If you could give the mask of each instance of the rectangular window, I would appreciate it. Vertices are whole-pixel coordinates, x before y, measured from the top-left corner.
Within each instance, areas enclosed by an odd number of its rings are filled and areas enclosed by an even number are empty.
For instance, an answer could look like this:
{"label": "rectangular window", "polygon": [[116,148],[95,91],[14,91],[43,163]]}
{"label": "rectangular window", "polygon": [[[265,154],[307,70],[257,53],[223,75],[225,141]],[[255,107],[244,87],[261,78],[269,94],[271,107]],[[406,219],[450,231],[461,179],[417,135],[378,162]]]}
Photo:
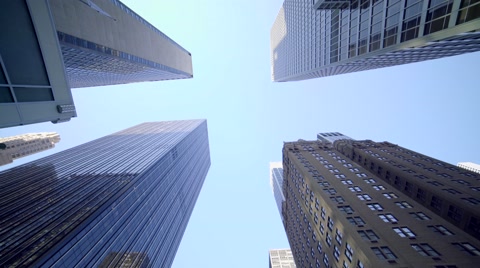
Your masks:
{"label": "rectangular window", "polygon": [[449,207],[448,214],[446,215],[452,219],[458,222],[460,222],[462,218],[463,214],[463,210],[462,209],[452,205],[450,205]]}
{"label": "rectangular window", "polygon": [[427,227],[434,232],[439,234],[442,235],[455,235],[452,232],[442,225],[434,225],[436,226],[431,225]]}
{"label": "rectangular window", "polygon": [[416,236],[408,227],[393,227],[394,232],[398,234],[400,237],[405,238],[405,237],[412,238]]}
{"label": "rectangular window", "polygon": [[351,180],[342,180],[341,182],[346,185],[352,185],[353,183],[353,181]]}
{"label": "rectangular window", "polygon": [[430,203],[431,207],[435,208],[437,210],[441,210],[442,208],[442,206],[443,200],[438,197],[434,196],[433,195]]}
{"label": "rectangular window", "polygon": [[408,213],[413,217],[418,220],[430,220],[431,218],[424,213],[422,212],[410,212],[412,213]]}
{"label": "rectangular window", "polygon": [[325,230],[324,228],[324,224],[322,221],[320,224],[320,228],[319,229],[321,234],[323,235]]}
{"label": "rectangular window", "polygon": [[362,178],[363,177],[367,177],[367,175],[363,173],[357,173],[356,176]]}
{"label": "rectangular window", "polygon": [[370,196],[367,194],[358,194],[357,196],[360,200],[364,201],[368,201],[372,200]]}
{"label": "rectangular window", "polygon": [[364,267],[363,263],[359,260],[358,259],[357,266],[356,268],[364,268]]}
{"label": "rectangular window", "polygon": [[351,263],[353,256],[353,249],[349,243],[346,243],[346,244],[345,254],[347,258]]}
{"label": "rectangular window", "polygon": [[348,187],[349,190],[353,192],[361,192],[362,190],[360,187],[356,186],[352,186]]}
{"label": "rectangular window", "polygon": [[402,202],[395,202],[395,204],[401,208],[405,209],[406,208],[412,208],[412,204],[411,206],[408,202],[404,201],[400,201]]}
{"label": "rectangular window", "polygon": [[328,245],[329,246],[333,245],[332,244],[332,239],[329,233],[327,233],[326,238],[326,242]]}
{"label": "rectangular window", "polygon": [[371,204],[367,204],[367,205],[371,210],[376,211],[383,211],[383,207],[380,204],[376,203],[369,203]]}
{"label": "rectangular window", "polygon": [[334,222],[333,221],[329,216],[328,219],[328,227],[331,232],[333,229]]}
{"label": "rectangular window", "polygon": [[398,198],[398,197],[395,193],[391,192],[389,193],[383,193],[383,196],[387,198],[388,199]]}
{"label": "rectangular window", "polygon": [[411,247],[421,255],[424,256],[429,256],[436,257],[441,256],[437,251],[432,248],[429,244],[425,243],[420,243],[422,244],[411,244]]}
{"label": "rectangular window", "polygon": [[384,260],[393,260],[397,258],[396,256],[388,247],[384,246],[382,247],[373,247],[371,248],[372,250],[379,259]]}
{"label": "rectangular window", "polygon": [[461,194],[462,193],[456,190],[451,188],[446,188],[448,189],[442,189],[442,191],[444,191],[448,193],[453,195],[457,194]]}
{"label": "rectangular window", "polygon": [[335,197],[330,197],[330,199],[334,202],[338,203],[339,204],[343,204],[341,203],[345,202],[344,198],[340,196],[333,196]]}
{"label": "rectangular window", "polygon": [[480,251],[475,247],[469,243],[465,242],[461,242],[459,243],[452,243],[452,245],[453,245],[459,249],[461,251],[463,251],[473,256],[480,256]]}
{"label": "rectangular window", "polygon": [[320,254],[322,254],[322,246],[320,241],[317,246],[317,249]]}
{"label": "rectangular window", "polygon": [[396,223],[399,221],[392,215],[394,214],[388,213],[384,214],[378,214],[379,218],[383,220],[383,221],[389,223],[387,222],[392,223]]}
{"label": "rectangular window", "polygon": [[356,227],[361,227],[365,225],[366,224],[362,218],[358,216],[354,216],[356,217],[347,217],[347,220],[353,225],[358,226]]}
{"label": "rectangular window", "polygon": [[370,179],[363,179],[364,181],[365,182],[369,184],[371,183],[375,183],[376,181],[372,178],[368,178]]}
{"label": "rectangular window", "polygon": [[343,238],[341,231],[340,232],[337,228],[336,231],[335,239],[338,243],[340,246],[342,243],[342,236]]}
{"label": "rectangular window", "polygon": [[374,185],[372,186],[373,188],[374,189],[378,191],[379,190],[386,190],[386,188],[384,186],[380,185]]}
{"label": "rectangular window", "polygon": [[339,206],[339,208],[338,206],[339,210],[343,212],[349,214],[351,214],[355,211],[349,206]]}
{"label": "rectangular window", "polygon": [[375,234],[373,230],[359,230],[361,231],[357,231],[360,236],[365,240],[372,242],[375,242],[379,240],[379,237]]}
{"label": "rectangular window", "polygon": [[325,192],[329,194],[333,195],[337,193],[335,189],[334,188],[330,188],[328,189],[324,189],[324,193]]}
{"label": "rectangular window", "polygon": [[325,219],[326,211],[324,207],[321,207],[321,216],[324,221]]}
{"label": "rectangular window", "polygon": [[340,254],[340,250],[339,249],[335,244],[334,249],[334,256],[337,261],[339,261]]}
{"label": "rectangular window", "polygon": [[477,199],[472,197],[468,197],[466,198],[460,198],[464,201],[472,205],[476,205],[480,204],[480,200]]}

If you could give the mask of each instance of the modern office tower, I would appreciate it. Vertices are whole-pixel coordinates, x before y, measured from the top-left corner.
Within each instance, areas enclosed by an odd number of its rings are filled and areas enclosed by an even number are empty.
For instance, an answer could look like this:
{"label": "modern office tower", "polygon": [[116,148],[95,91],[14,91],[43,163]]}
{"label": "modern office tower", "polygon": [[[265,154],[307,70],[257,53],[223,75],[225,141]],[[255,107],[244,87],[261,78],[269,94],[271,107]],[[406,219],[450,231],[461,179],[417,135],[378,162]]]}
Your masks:
{"label": "modern office tower", "polygon": [[[375,147],[360,147],[361,142],[350,140],[341,140],[334,143],[315,141],[286,142],[283,147],[284,193],[286,200],[284,209],[285,229],[297,267],[430,267],[434,268],[457,267],[473,267],[480,259],[480,241],[465,232],[450,221],[433,212],[415,197],[388,183],[384,179],[385,169],[378,171],[377,166],[370,168],[370,163],[374,162],[363,156],[367,154],[376,161],[395,161],[400,165],[405,163],[398,156],[407,154],[403,148],[388,143],[377,149],[385,155],[373,151]],[[437,172],[431,171],[429,178],[417,178],[418,182],[427,189],[428,182],[442,182],[443,186],[432,186],[440,188],[439,192],[454,196],[441,188],[451,189],[455,183],[464,188],[460,196],[479,196],[475,190],[457,182],[459,174],[452,178],[446,178],[437,174],[452,174],[458,171],[444,170],[442,166],[436,166]],[[420,161],[422,157],[434,161],[429,164],[443,163],[415,153],[414,161]],[[459,197],[459,207],[476,207]],[[427,200],[440,200],[440,196],[436,197],[426,193]],[[446,198],[440,206],[448,212],[448,202]],[[354,147],[355,158],[347,148]],[[390,176],[395,176],[396,170],[390,170]],[[413,178],[417,174],[405,172]],[[416,166],[416,169],[431,168]],[[361,161],[357,162],[361,153]]]}
{"label": "modern office tower", "polygon": [[296,268],[296,267],[292,253],[290,249],[275,249],[273,250],[269,250],[269,268]]}
{"label": "modern office tower", "polygon": [[5,267],[118,267],[129,262],[135,267],[170,267],[175,255],[210,165],[207,125],[205,120],[176,121],[144,123],[64,151],[2,172],[0,176],[0,266]]}
{"label": "modern office tower", "polygon": [[32,133],[3,138],[0,138],[0,165],[4,165],[13,162],[13,160],[19,158],[52,148],[60,141],[60,137],[57,133],[53,132],[49,132],[45,133]]}
{"label": "modern office tower", "polygon": [[271,62],[272,80],[278,82],[301,80],[347,73],[397,65],[456,55],[480,50],[480,2],[467,0],[378,0],[354,0],[350,1],[332,0],[285,0],[271,29]]}
{"label": "modern office tower", "polygon": [[178,44],[118,0],[86,0],[74,1],[50,0],[51,11],[56,28],[70,86],[74,88],[148,81],[153,81],[189,78],[193,77],[191,54]]}
{"label": "modern office tower", "polygon": [[347,136],[337,132],[328,132],[326,133],[318,133],[317,136],[317,140],[326,142],[334,144],[334,141],[344,139],[350,139],[351,141],[351,138]]}
{"label": "modern office tower", "polygon": [[476,173],[480,173],[480,165],[475,163],[469,162],[461,162],[457,164],[457,166],[468,170]]}
{"label": "modern office tower", "polygon": [[67,121],[76,116],[75,108],[70,88],[99,86],[139,82],[189,78],[193,77],[191,54],[186,50],[118,0],[5,0],[0,3],[0,113],[0,128],[49,121],[56,123]]}
{"label": "modern office tower", "polygon": [[283,171],[282,162],[270,162],[270,183],[274,196],[277,207],[283,222],[282,209],[283,204],[284,206],[285,198],[283,194]]}

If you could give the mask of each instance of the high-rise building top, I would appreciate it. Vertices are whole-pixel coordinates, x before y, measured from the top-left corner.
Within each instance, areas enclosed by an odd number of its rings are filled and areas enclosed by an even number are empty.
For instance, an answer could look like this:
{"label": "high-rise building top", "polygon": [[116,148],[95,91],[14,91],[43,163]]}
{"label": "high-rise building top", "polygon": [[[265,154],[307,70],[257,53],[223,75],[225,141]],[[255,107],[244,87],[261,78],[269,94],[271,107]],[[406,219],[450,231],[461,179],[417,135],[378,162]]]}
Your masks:
{"label": "high-rise building top", "polygon": [[457,164],[457,166],[468,170],[476,173],[480,173],[480,165],[475,163],[469,162],[461,162]]}
{"label": "high-rise building top", "polygon": [[292,253],[290,249],[275,249],[273,250],[269,250],[269,268],[296,268],[296,267]]}
{"label": "high-rise building top", "polygon": [[[340,140],[333,144],[317,141],[284,142],[283,155],[285,207],[283,211],[287,236],[298,267],[458,267],[470,267],[480,260],[480,240],[473,237],[478,231],[474,200],[479,199],[476,179],[469,173],[440,161],[413,152],[389,143],[376,143],[369,141]],[[378,165],[382,161],[393,166]]]}
{"label": "high-rise building top", "polygon": [[0,267],[120,267],[129,263],[134,267],[170,267],[172,263],[210,165],[207,125],[205,120],[176,121],[144,123],[41,159],[4,171],[0,173],[0,242]]}
{"label": "high-rise building top", "polygon": [[20,158],[29,155],[52,148],[60,141],[60,137],[57,133],[53,132],[47,132],[45,133],[33,133],[18,135],[10,137],[0,138],[0,165],[4,165],[10,163],[12,163],[14,159]]}
{"label": "high-rise building top", "polygon": [[448,0],[440,1],[415,0],[411,1],[399,0],[382,1],[368,0],[336,1],[314,0],[285,0],[271,29],[271,62],[272,80],[279,82],[309,79],[403,64],[461,54],[480,50],[480,22],[479,1]]}
{"label": "high-rise building top", "polygon": [[192,61],[190,53],[118,0],[5,0],[0,3],[0,23],[3,27],[0,33],[0,115],[0,128],[49,121],[54,123],[65,122],[76,116],[76,111],[70,88],[99,86],[139,82],[189,78],[193,77]]}
{"label": "high-rise building top", "polygon": [[137,82],[189,78],[193,77],[192,61],[190,53],[118,0],[90,0],[74,1],[50,0],[51,11],[58,35],[68,77],[71,87],[86,87]]}
{"label": "high-rise building top", "polygon": [[317,136],[317,140],[325,142],[332,143],[332,144],[337,140],[346,139],[350,139],[351,141],[351,138],[338,132],[327,132],[325,133],[318,133]]}
{"label": "high-rise building top", "polygon": [[283,194],[283,171],[282,162],[270,162],[270,184],[274,195],[275,201],[277,205],[278,210],[283,222],[282,209],[283,203],[285,200],[285,198]]}

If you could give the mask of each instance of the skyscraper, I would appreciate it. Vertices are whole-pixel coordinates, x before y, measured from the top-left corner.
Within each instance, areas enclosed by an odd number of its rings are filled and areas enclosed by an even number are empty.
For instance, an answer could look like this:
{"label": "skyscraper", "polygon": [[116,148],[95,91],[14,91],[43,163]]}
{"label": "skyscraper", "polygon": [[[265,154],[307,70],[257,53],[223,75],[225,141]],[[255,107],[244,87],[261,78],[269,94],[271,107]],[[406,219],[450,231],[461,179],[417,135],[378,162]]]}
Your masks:
{"label": "skyscraper", "polygon": [[480,50],[480,2],[467,0],[363,0],[341,1],[319,0],[285,0],[271,29],[271,64],[272,80],[278,82],[301,80],[347,73],[391,66],[456,55]]}
{"label": "skyscraper", "polygon": [[139,82],[189,78],[193,77],[191,54],[178,44],[118,0],[77,0],[73,1],[51,0],[5,0],[0,2],[0,115],[0,128],[49,121],[56,123],[67,121],[76,116],[76,112],[70,88],[99,86]]}
{"label": "skyscraper", "polygon": [[342,134],[338,132],[329,132],[325,133],[318,133],[317,135],[317,139],[320,141],[328,142],[333,144],[335,142],[333,141],[344,139],[351,139],[351,138]]}
{"label": "skyscraper", "polygon": [[13,160],[19,158],[42,151],[47,150],[54,147],[56,142],[57,144],[60,140],[60,136],[54,132],[50,132],[48,133],[32,133],[3,138],[0,138],[0,165],[4,165],[13,162]]}
{"label": "skyscraper", "polygon": [[283,222],[282,209],[283,206],[285,201],[285,198],[283,194],[283,171],[282,162],[271,162],[270,165],[270,183],[274,196],[277,207]]}
{"label": "skyscraper", "polygon": [[290,249],[275,249],[273,250],[269,250],[269,268],[296,268],[296,267],[292,253]]}
{"label": "skyscraper", "polygon": [[476,216],[474,200],[480,199],[477,182],[473,174],[459,169],[451,165],[386,142],[380,143],[344,139],[333,142],[311,141],[285,142],[283,147],[284,195],[286,199],[283,214],[286,232],[297,266],[304,267],[431,267],[439,268],[452,267],[473,267],[480,259],[480,241],[474,237],[475,233]]}
{"label": "skyscraper", "polygon": [[475,163],[469,162],[461,162],[457,164],[457,166],[471,171],[476,173],[480,173],[480,165]]}
{"label": "skyscraper", "polygon": [[205,119],[141,124],[90,142],[0,173],[0,190],[2,197],[0,201],[0,265],[7,267],[27,266],[60,267],[112,267],[128,263],[136,267],[170,267],[172,263],[210,165],[207,125]]}

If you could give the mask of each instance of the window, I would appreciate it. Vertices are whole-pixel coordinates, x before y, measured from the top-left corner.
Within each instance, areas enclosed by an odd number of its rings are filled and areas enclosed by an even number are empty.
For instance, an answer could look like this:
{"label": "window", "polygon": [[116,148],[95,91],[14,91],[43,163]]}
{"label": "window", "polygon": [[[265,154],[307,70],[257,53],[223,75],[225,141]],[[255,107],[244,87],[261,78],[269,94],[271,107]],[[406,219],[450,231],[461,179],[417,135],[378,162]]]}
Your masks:
{"label": "window", "polygon": [[475,247],[469,243],[465,242],[461,243],[452,243],[452,245],[453,245],[459,249],[461,251],[463,251],[471,255],[476,256],[480,256],[480,251]]}
{"label": "window", "polygon": [[350,168],[348,169],[352,172],[359,172],[359,169],[357,168]]}
{"label": "window", "polygon": [[477,199],[472,197],[468,197],[466,198],[460,198],[464,201],[472,205],[476,205],[480,204],[480,200]]}
{"label": "window", "polygon": [[356,217],[347,217],[347,219],[352,225],[361,227],[361,226],[365,225],[365,224],[364,220],[360,217],[358,216],[354,216]]}
{"label": "window", "polygon": [[356,268],[364,268],[364,267],[363,263],[359,260],[358,259],[357,266]]}
{"label": "window", "polygon": [[404,201],[400,201],[402,202],[395,202],[395,204],[401,208],[405,209],[406,208],[412,208],[412,204],[411,206],[408,202]]}
{"label": "window", "polygon": [[343,263],[342,268],[349,268],[349,265],[344,259]]}
{"label": "window", "polygon": [[380,185],[374,185],[372,186],[373,188],[374,189],[378,191],[379,190],[386,190],[386,188],[384,186]]}
{"label": "window", "polygon": [[460,221],[463,215],[463,211],[462,209],[452,205],[449,206],[448,215],[447,213],[448,217],[449,217],[458,222]]}
{"label": "window", "polygon": [[398,198],[398,197],[395,193],[391,192],[389,193],[383,193],[383,196],[387,198],[388,199]]}
{"label": "window", "polygon": [[367,178],[369,179],[364,179],[364,182],[368,183],[368,184],[377,182],[372,178]]}
{"label": "window", "polygon": [[399,221],[392,215],[394,214],[388,213],[386,214],[378,214],[378,216],[385,222],[396,223]]}
{"label": "window", "polygon": [[357,196],[360,200],[365,201],[370,201],[371,199],[371,197],[367,194],[358,194]]}
{"label": "window", "polygon": [[362,178],[362,177],[366,177],[368,176],[364,173],[357,173],[356,176]]}
{"label": "window", "polygon": [[328,225],[327,225],[330,231],[332,231],[334,222],[333,221],[329,216],[328,218]]}
{"label": "window", "polygon": [[434,232],[439,234],[442,235],[453,235],[453,233],[445,227],[441,225],[434,225],[436,226],[431,225],[427,227]]}
{"label": "window", "polygon": [[443,184],[437,181],[428,181],[430,182],[426,182],[435,186],[443,186]]}
{"label": "window", "polygon": [[337,261],[339,261],[340,251],[339,249],[335,244],[334,249],[334,256]]}
{"label": "window", "polygon": [[352,185],[353,184],[352,180],[342,180],[341,182],[346,185]]}
{"label": "window", "polygon": [[347,258],[351,263],[353,256],[353,249],[349,243],[346,243],[346,244],[345,254]]}
{"label": "window", "polygon": [[328,189],[324,189],[324,193],[325,192],[329,194],[333,195],[337,193],[335,189],[334,188],[330,188]]}
{"label": "window", "polygon": [[421,255],[424,256],[429,256],[436,257],[441,256],[437,251],[432,248],[429,244],[425,243],[420,243],[422,244],[411,244],[411,247]]}
{"label": "window", "polygon": [[470,183],[464,180],[458,179],[456,180],[451,180],[454,182],[464,185],[470,185]]}
{"label": "window", "polygon": [[384,246],[382,247],[373,247],[371,248],[372,250],[379,259],[384,260],[392,260],[397,258],[396,256],[388,247]]}
{"label": "window", "polygon": [[373,230],[359,230],[361,231],[357,231],[360,236],[364,239],[371,242],[375,242],[379,240],[379,237],[375,234]]}
{"label": "window", "polygon": [[405,237],[412,238],[416,236],[408,227],[395,227],[391,229],[393,229],[395,233],[397,233],[400,237],[405,238]]}
{"label": "window", "polygon": [[442,201],[443,203],[442,199],[439,198],[435,196],[432,196],[431,202],[430,205],[434,208],[438,210],[441,210],[442,206]]}
{"label": "window", "polygon": [[323,235],[324,233],[324,224],[322,221],[320,224],[320,229],[319,229],[321,234]]}
{"label": "window", "polygon": [[335,177],[340,179],[345,178],[347,177],[343,174],[335,174]]}
{"label": "window", "polygon": [[371,210],[376,211],[383,211],[383,207],[380,204],[376,203],[369,203],[371,204],[367,204],[367,205]]}
{"label": "window", "polygon": [[328,266],[329,268],[329,261],[327,256],[325,253],[323,260],[323,261],[327,268]]}
{"label": "window", "polygon": [[431,218],[424,213],[422,212],[411,212],[410,215],[413,215],[411,216],[418,220],[430,220]]}
{"label": "window", "polygon": [[326,211],[324,207],[321,207],[321,216],[324,221],[325,219],[325,217]]}
{"label": "window", "polygon": [[330,199],[334,202],[341,204],[346,201],[344,199],[344,198],[340,196],[333,196],[335,197],[330,197]]}
{"label": "window", "polygon": [[457,194],[461,194],[462,193],[456,190],[451,188],[446,188],[448,189],[443,189],[441,190],[449,193],[453,195]]}
{"label": "window", "polygon": [[360,187],[356,186],[352,186],[348,187],[349,190],[353,192],[361,192],[362,190]]}
{"label": "window", "polygon": [[335,239],[338,243],[340,246],[342,243],[342,236],[343,238],[341,231],[340,232],[337,228],[336,231]]}
{"label": "window", "polygon": [[425,201],[426,197],[426,193],[425,190],[424,190],[420,188],[417,189],[417,193],[416,197],[422,201]]}
{"label": "window", "polygon": [[332,239],[329,233],[327,233],[326,238],[326,242],[328,245],[329,246],[333,245],[332,244]]}
{"label": "window", "polygon": [[320,241],[317,246],[317,249],[320,254],[322,254],[322,246]]}
{"label": "window", "polygon": [[339,206],[339,208],[338,206],[339,210],[343,212],[349,214],[351,214],[355,211],[349,206]]}

